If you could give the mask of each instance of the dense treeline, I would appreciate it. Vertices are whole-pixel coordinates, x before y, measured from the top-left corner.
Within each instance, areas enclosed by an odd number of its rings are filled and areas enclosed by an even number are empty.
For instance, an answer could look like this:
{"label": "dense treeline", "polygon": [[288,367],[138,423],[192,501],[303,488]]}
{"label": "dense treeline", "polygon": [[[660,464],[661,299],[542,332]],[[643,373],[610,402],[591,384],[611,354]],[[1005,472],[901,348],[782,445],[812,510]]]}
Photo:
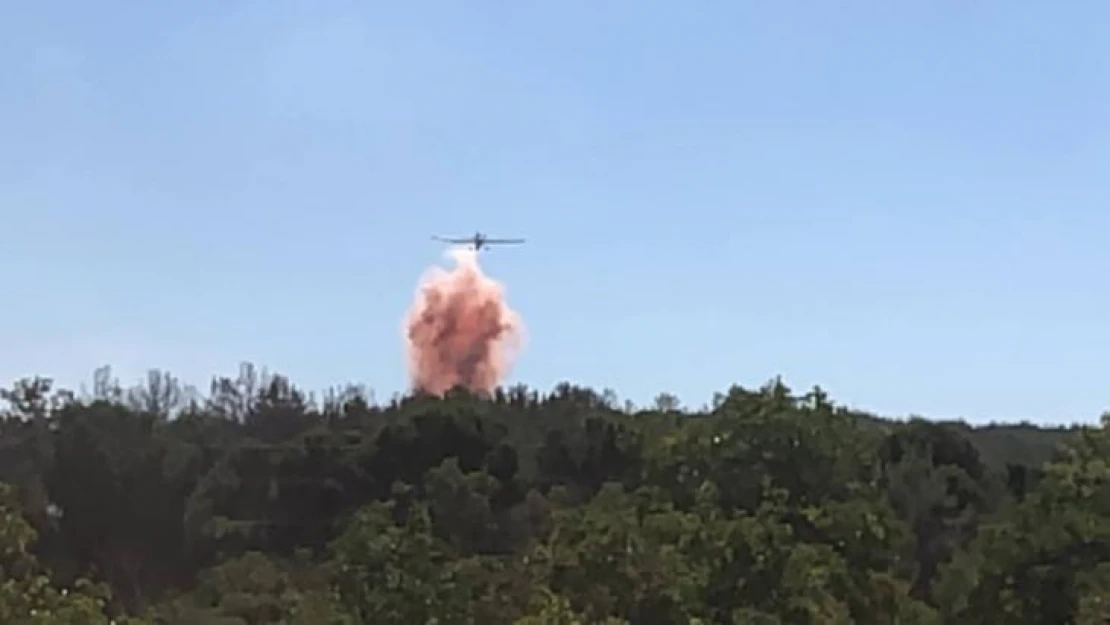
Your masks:
{"label": "dense treeline", "polygon": [[351,625],[474,624],[478,625],[872,623],[1105,623],[1110,617],[1110,426],[1050,430],[1026,425],[973,428],[961,423],[884,420],[834,405],[820,389],[798,396],[777,380],[759,389],[731,388],[702,411],[680,410],[674,398],[662,395],[650,410],[619,406],[615,395],[562,384],[546,395],[518,386],[484,400],[456,390],[444,398],[406,395],[381,405],[357,387],[310,398],[279,376],[262,375],[245,366],[237,379],[217,379],[203,397],[156,371],[142,386],[124,391],[100,371],[90,393],[56,391],[47,379],[22,380],[7,391],[0,429],[0,601],[0,623],[103,623]]}

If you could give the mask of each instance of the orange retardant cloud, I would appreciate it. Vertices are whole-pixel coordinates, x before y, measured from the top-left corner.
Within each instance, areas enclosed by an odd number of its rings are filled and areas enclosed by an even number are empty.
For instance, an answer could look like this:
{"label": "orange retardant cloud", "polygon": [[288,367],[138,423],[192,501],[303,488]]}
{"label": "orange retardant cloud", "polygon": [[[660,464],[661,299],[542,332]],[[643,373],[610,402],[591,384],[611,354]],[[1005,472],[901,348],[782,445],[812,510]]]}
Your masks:
{"label": "orange retardant cloud", "polygon": [[438,395],[456,386],[461,386],[477,394],[489,395],[504,378],[523,343],[524,328],[520,317],[507,305],[501,285],[484,274],[478,264],[477,253],[472,249],[454,248],[448,251],[456,265],[452,270],[432,267],[421,279],[413,305],[406,318],[404,328],[409,375],[414,389]]}

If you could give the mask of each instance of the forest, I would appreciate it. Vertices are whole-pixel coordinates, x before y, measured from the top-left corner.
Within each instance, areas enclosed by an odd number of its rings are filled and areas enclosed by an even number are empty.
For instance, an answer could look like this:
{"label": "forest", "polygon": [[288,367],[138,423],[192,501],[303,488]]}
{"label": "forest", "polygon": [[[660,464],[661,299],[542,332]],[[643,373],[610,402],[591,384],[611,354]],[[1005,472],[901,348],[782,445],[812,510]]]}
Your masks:
{"label": "forest", "polygon": [[381,401],[357,385],[309,394],[284,377],[245,364],[235,376],[217,377],[203,394],[158,370],[133,387],[124,387],[102,368],[87,388],[66,391],[41,376],[19,380],[3,391],[0,434],[0,621],[7,625],[417,625],[1004,624],[1110,623],[1110,416],[1097,425],[1050,428],[1021,423],[980,426],[915,418],[888,419],[835,404],[820,388],[797,393],[777,378],[758,388],[730,387],[696,410],[663,393],[647,408],[621,402],[615,394],[564,383],[545,393],[521,386],[502,388],[487,398],[454,388],[442,397],[413,393]]}

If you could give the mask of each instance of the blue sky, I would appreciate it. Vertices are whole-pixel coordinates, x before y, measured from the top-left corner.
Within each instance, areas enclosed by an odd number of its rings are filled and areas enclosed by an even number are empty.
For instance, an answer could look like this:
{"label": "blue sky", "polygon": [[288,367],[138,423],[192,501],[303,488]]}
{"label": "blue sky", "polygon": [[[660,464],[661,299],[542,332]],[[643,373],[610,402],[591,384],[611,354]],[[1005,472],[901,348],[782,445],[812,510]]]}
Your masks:
{"label": "blue sky", "polygon": [[530,239],[526,247],[494,250],[483,261],[528,325],[528,343],[510,379],[546,389],[563,379],[613,390],[640,403],[665,390],[696,406],[733,382],[753,387],[778,374],[799,390],[820,383],[837,400],[886,414],[1054,422],[1091,421],[1110,404],[1110,246],[1110,2],[604,2],[514,3],[196,0],[191,2],[0,2],[0,210],[4,232],[0,255],[6,289],[0,322],[0,376],[45,374],[74,386],[105,362],[130,382],[147,367],[165,367],[196,383],[250,360],[283,372],[312,389],[356,379],[386,395],[406,387],[399,327],[419,275],[442,254],[429,235],[483,232]]}

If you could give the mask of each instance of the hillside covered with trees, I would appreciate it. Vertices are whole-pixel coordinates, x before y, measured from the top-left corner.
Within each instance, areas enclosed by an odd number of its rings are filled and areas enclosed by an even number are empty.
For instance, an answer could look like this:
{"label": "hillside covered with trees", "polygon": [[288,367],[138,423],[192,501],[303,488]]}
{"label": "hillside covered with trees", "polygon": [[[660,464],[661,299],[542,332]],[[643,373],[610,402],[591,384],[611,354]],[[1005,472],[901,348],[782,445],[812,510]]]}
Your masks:
{"label": "hillside covered with trees", "polygon": [[1110,419],[1097,427],[1060,429],[886,420],[837,406],[819,389],[799,395],[776,379],[759,389],[729,388],[703,410],[682,410],[665,395],[649,410],[620,405],[616,395],[563,384],[546,394],[517,386],[480,399],[458,389],[440,397],[405,396],[380,404],[356,387],[309,397],[285,379],[244,367],[237,378],[217,379],[203,396],[156,371],[139,387],[123,389],[101,370],[88,392],[68,393],[39,378],[19,381],[4,392],[0,445],[0,624],[334,625],[612,625],[928,623],[1106,623],[1110,616]]}

